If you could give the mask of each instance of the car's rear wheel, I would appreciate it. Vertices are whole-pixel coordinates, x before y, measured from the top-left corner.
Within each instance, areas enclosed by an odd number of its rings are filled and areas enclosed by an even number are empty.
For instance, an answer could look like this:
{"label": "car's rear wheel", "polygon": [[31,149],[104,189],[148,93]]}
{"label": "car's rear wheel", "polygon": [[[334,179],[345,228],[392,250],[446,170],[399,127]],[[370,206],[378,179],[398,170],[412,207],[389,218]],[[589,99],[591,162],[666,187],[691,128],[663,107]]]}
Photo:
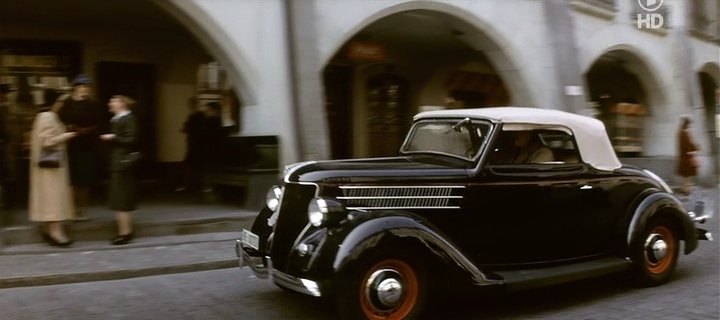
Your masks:
{"label": "car's rear wheel", "polygon": [[633,271],[640,285],[647,286],[654,286],[662,284],[669,280],[676,266],[679,253],[679,236],[675,229],[668,219],[660,218],[651,221],[642,233],[633,250]]}
{"label": "car's rear wheel", "polygon": [[351,269],[347,274],[349,279],[339,285],[337,305],[339,311],[343,318],[348,319],[395,320],[416,318],[421,311],[425,299],[427,287],[426,286],[424,269],[413,259],[405,257],[398,257],[386,256],[364,261],[356,268]]}

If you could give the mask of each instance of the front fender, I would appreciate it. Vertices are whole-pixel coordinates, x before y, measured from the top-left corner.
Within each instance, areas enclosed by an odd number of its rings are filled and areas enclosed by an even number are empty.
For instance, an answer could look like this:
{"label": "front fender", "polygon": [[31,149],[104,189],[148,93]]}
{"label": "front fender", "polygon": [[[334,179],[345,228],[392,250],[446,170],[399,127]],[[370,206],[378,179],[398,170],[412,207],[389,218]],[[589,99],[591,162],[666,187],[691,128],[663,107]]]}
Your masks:
{"label": "front fender", "polygon": [[501,284],[501,280],[492,279],[480,270],[451,243],[443,237],[420,218],[406,212],[386,212],[365,213],[369,218],[360,222],[348,232],[338,247],[332,266],[336,273],[355,263],[362,255],[372,250],[382,250],[379,246],[392,243],[399,240],[413,240],[427,250],[430,255],[445,263],[455,266],[478,286]]}
{"label": "front fender", "polygon": [[636,208],[632,218],[628,227],[627,238],[627,245],[629,246],[638,240],[639,235],[647,227],[647,222],[659,214],[666,215],[676,223],[681,233],[680,236],[685,243],[685,254],[689,254],[697,248],[698,244],[695,227],[688,215],[682,203],[675,197],[667,193],[661,192],[657,192],[649,195],[642,200]]}

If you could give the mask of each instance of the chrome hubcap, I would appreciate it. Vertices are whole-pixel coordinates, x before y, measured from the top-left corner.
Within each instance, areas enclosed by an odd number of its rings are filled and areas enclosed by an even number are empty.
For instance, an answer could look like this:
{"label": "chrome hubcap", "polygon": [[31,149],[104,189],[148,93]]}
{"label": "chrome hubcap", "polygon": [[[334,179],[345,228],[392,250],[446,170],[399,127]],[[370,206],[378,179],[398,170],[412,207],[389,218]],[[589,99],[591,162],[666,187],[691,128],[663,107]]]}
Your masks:
{"label": "chrome hubcap", "polygon": [[397,271],[393,269],[381,269],[372,273],[366,284],[365,293],[368,300],[376,310],[390,310],[399,305],[404,294],[401,274]]}
{"label": "chrome hubcap", "polygon": [[645,246],[647,252],[649,257],[655,262],[662,260],[666,256],[667,252],[667,244],[660,234],[654,233],[649,235],[646,241]]}

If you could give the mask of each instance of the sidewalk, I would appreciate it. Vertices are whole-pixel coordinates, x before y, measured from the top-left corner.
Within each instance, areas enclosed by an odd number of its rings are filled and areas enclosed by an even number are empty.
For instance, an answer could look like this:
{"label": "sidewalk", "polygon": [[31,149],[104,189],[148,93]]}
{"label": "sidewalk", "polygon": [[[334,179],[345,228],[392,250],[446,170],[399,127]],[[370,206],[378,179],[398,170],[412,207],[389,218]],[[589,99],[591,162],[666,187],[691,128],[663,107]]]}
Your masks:
{"label": "sidewalk", "polygon": [[[237,205],[222,203],[212,198],[212,194],[198,194],[176,193],[169,192],[153,195],[141,201],[139,210],[133,213],[136,238],[192,234],[214,232],[230,232],[239,230],[244,224],[252,223],[258,212],[238,207]],[[116,234],[116,230],[114,218],[115,213],[101,203],[95,203],[89,207],[86,214],[91,220],[79,222],[66,222],[66,229],[70,237],[77,241],[93,241],[108,240]],[[4,247],[32,243],[41,243],[42,241],[34,223],[28,221],[26,208],[15,208],[1,213],[5,216],[6,223],[0,231],[0,255]]]}
{"label": "sidewalk", "polygon": [[114,246],[108,242],[115,234],[114,213],[100,203],[93,204],[86,213],[92,220],[81,222],[68,222],[66,226],[69,236],[76,241],[70,248],[56,248],[43,242],[34,224],[28,221],[26,209],[20,207],[3,213],[11,216],[13,224],[0,230],[0,288],[44,285],[118,279],[174,273],[199,271],[233,267],[237,266],[234,245],[241,228],[249,228],[257,215],[257,211],[240,208],[236,205],[217,202],[210,194],[156,193],[140,203],[140,209],[133,215],[136,237],[130,245]]}

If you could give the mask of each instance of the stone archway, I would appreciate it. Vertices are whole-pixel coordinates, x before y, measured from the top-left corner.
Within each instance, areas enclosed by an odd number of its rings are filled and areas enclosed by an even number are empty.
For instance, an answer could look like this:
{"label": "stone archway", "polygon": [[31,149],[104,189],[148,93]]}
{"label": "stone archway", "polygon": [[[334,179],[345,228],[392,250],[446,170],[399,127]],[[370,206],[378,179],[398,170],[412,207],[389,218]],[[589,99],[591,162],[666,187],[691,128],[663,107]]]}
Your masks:
{"label": "stone archway", "polygon": [[[355,28],[327,62],[324,69],[326,102],[333,158],[355,156],[390,156],[396,153],[413,114],[419,111],[418,107],[423,105],[477,107],[508,104],[531,105],[527,88],[510,54],[505,51],[502,42],[471,21],[478,20],[466,12],[451,6],[419,2],[420,10],[407,4],[389,8],[372,16]],[[499,88],[503,94],[495,94],[494,90]],[[383,141],[382,146],[372,142]]]}
{"label": "stone archway", "polygon": [[256,89],[251,85],[258,82],[257,70],[248,62],[247,55],[242,49],[234,45],[227,34],[227,30],[219,26],[217,22],[208,15],[203,8],[194,1],[162,0],[152,0],[158,7],[162,8],[195,36],[212,55],[222,65],[240,100],[245,104],[253,105],[257,103]]}
{"label": "stone archway", "polygon": [[[194,95],[199,95],[197,90],[199,66],[218,60],[223,66],[235,94],[243,104],[257,104],[256,90],[252,84],[258,83],[255,70],[249,64],[239,45],[230,40],[229,31],[209,17],[208,9],[196,1],[157,1],[135,0],[102,3],[90,0],[47,1],[43,0],[5,0],[0,15],[4,27],[0,31],[0,54],[19,55],[34,57],[60,57],[56,61],[69,61],[67,68],[60,62],[56,71],[42,65],[30,71],[37,72],[37,87],[70,91],[68,83],[80,71],[95,79],[95,95],[102,109],[110,94],[125,93],[139,100],[137,113],[143,135],[144,165],[148,166],[141,178],[172,184],[178,175],[174,173],[183,159],[185,150],[185,139],[180,131],[187,114],[189,100]],[[24,98],[11,107],[10,120],[13,140],[9,152],[14,158],[9,160],[12,166],[13,180],[20,184],[26,184],[27,159],[22,157],[22,138],[29,129],[31,118],[39,102]],[[16,89],[27,87],[27,76],[18,76],[0,62],[1,82],[15,83]],[[106,76],[119,70],[136,77]],[[228,92],[218,86],[213,99],[224,96]],[[147,67],[148,72],[136,72],[138,66]],[[112,72],[107,72],[109,64],[116,64]]]}
{"label": "stone archway", "polygon": [[605,123],[616,150],[620,156],[639,156],[644,154],[647,146],[653,142],[647,133],[653,123],[652,118],[665,111],[659,108],[665,105],[666,97],[653,71],[641,56],[631,48],[619,47],[606,51],[596,59],[585,73],[585,78],[589,93],[589,100],[595,103],[600,117]]}

